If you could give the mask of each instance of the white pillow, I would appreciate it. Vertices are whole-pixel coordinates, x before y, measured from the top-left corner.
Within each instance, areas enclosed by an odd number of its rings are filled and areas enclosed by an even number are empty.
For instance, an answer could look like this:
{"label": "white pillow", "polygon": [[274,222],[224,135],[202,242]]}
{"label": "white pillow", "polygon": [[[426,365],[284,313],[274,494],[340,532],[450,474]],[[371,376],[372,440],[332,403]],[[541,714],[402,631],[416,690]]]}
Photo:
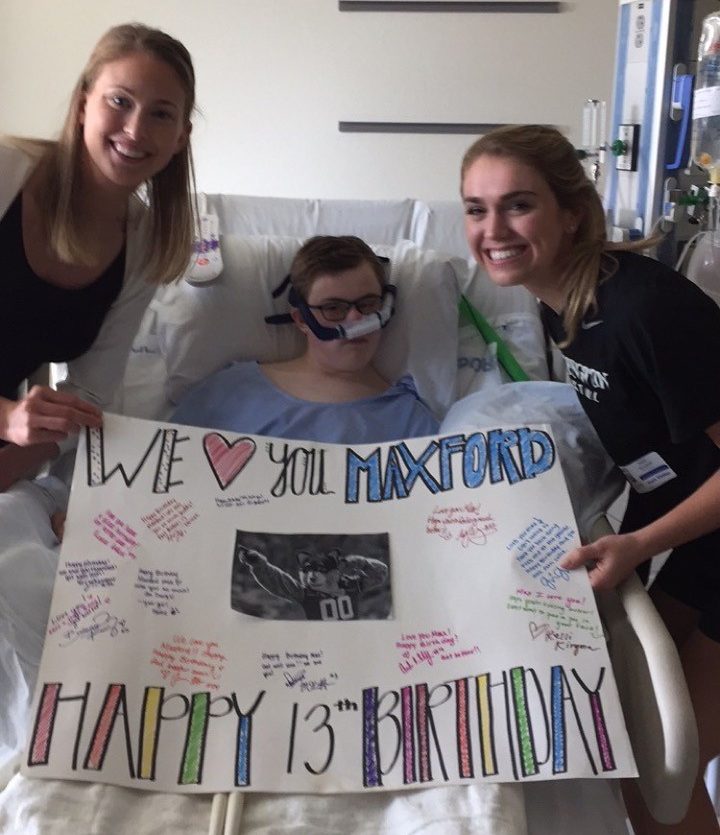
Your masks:
{"label": "white pillow", "polygon": [[[221,240],[224,268],[222,275],[209,285],[193,286],[184,281],[169,287],[153,301],[159,344],[167,366],[166,396],[175,404],[191,385],[235,360],[276,361],[296,356],[303,350],[304,338],[293,325],[267,325],[265,316],[288,311],[287,294],[273,300],[272,293],[287,274],[302,239],[276,236],[241,237],[226,234]],[[405,240],[394,245],[373,245],[376,252],[391,259],[391,282],[398,286],[396,314],[384,330],[375,365],[390,382],[408,372],[414,376],[420,396],[439,417],[454,403],[458,338],[458,280],[453,266],[463,260],[420,249]]]}
{"label": "white pillow", "polygon": [[[505,287],[494,284],[481,266],[470,259],[454,266],[461,290],[475,308],[494,329],[510,350],[523,369],[532,380],[547,380],[549,376],[545,337],[538,302],[524,286]],[[475,380],[469,380],[467,365],[459,379],[459,396],[475,391],[482,385],[482,374]],[[459,356],[460,362],[485,357],[485,351],[480,344],[480,351],[473,350],[471,357],[467,355],[467,342],[461,348]]]}

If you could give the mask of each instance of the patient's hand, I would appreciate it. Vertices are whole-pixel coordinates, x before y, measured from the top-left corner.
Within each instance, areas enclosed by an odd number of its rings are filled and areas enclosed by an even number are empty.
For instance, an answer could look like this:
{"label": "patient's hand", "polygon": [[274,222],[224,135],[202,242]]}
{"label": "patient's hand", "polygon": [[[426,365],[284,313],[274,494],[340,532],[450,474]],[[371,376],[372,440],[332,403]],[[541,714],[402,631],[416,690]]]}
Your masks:
{"label": "patient's hand", "polygon": [[648,558],[634,535],[631,533],[605,536],[588,545],[577,548],[567,554],[559,563],[561,568],[572,570],[587,565],[591,584],[594,589],[603,590],[614,588],[629,576],[635,568]]}
{"label": "patient's hand", "polygon": [[57,538],[58,542],[62,542],[64,536],[64,532],[66,516],[65,512],[54,512],[51,517],[50,522],[53,532]]}

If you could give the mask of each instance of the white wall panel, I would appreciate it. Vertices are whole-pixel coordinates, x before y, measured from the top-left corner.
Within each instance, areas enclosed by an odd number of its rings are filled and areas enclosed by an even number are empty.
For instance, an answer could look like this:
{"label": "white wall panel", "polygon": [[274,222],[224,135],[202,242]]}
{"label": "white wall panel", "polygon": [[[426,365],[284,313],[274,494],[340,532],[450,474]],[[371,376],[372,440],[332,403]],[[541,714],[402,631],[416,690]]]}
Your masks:
{"label": "white wall panel", "polygon": [[57,130],[73,83],[95,40],[111,24],[135,19],[162,27],[185,42],[192,53],[198,74],[198,114],[194,136],[199,184],[204,190],[291,196],[450,199],[456,197],[458,160],[473,137],[339,133],[338,121],[495,122],[537,121],[559,125],[578,142],[583,99],[610,95],[618,0],[572,0],[561,14],[410,13],[340,12],[336,0],[67,0],[2,0],[0,7],[0,131],[51,136]]}

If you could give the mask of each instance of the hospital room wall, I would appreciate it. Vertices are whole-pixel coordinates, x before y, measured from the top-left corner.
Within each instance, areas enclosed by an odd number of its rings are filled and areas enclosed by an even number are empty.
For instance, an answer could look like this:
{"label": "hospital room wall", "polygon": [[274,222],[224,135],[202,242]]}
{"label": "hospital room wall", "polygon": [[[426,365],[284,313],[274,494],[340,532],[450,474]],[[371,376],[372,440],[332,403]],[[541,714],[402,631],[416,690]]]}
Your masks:
{"label": "hospital room wall", "polygon": [[181,39],[192,52],[197,71],[199,113],[195,116],[194,141],[200,190],[294,197],[456,199],[459,159],[473,136],[340,133],[338,121],[386,121],[495,123],[535,121],[557,125],[579,143],[583,100],[610,96],[618,0],[578,0],[561,4],[563,11],[553,14],[340,12],[334,0],[15,0],[2,0],[0,7],[0,132],[53,137],[63,118],[72,86],[95,40],[110,25],[135,19],[162,28]]}

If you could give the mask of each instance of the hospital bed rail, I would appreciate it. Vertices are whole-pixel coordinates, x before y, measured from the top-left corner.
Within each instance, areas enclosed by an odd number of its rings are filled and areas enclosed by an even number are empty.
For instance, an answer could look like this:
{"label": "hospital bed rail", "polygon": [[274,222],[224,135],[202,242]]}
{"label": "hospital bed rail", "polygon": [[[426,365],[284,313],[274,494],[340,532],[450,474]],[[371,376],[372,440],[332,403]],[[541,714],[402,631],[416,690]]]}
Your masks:
{"label": "hospital bed rail", "polygon": [[[639,772],[638,785],[649,810],[660,823],[675,823],[684,817],[698,769],[698,736],[693,709],[677,649],[639,577],[633,573],[615,590],[596,593],[599,611],[607,632],[608,647],[624,713],[626,724]],[[600,516],[593,529],[593,540],[614,532],[607,519]]]}

